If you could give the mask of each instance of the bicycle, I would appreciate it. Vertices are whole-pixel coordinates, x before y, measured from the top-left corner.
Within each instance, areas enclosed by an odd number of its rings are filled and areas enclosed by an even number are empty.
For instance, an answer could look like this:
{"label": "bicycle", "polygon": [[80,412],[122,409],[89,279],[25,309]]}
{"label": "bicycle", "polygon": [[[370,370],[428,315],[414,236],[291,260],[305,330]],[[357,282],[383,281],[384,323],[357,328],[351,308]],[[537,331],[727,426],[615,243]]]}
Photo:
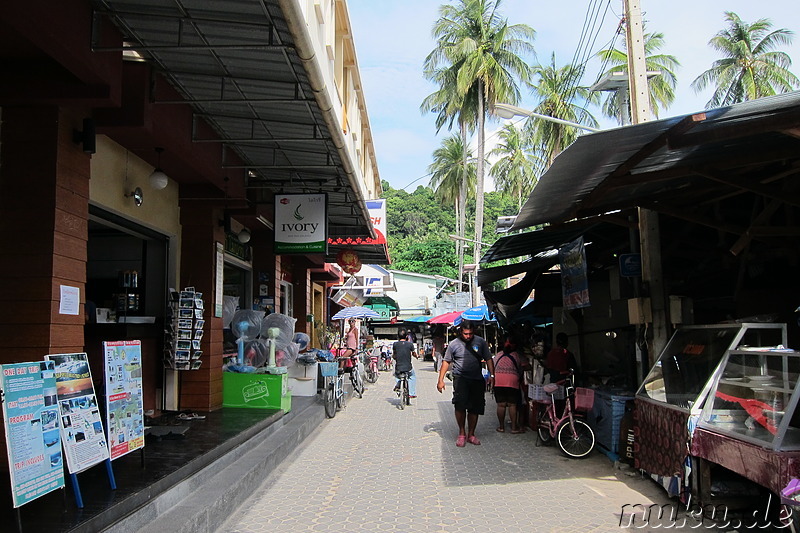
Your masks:
{"label": "bicycle", "polygon": [[410,405],[409,384],[409,372],[401,372],[396,376],[399,380],[397,389],[397,393],[400,400],[399,406],[402,411],[406,405]]}
{"label": "bicycle", "polygon": [[379,371],[378,364],[379,358],[375,351],[378,349],[373,349],[367,357],[368,361],[365,368],[365,373],[364,377],[367,382],[372,383],[376,383],[379,377]]}
{"label": "bicycle", "polygon": [[381,356],[380,371],[391,371],[393,367],[393,359],[389,351],[382,351]]}
{"label": "bicycle", "polygon": [[345,368],[350,374],[350,379],[354,392],[359,398],[363,398],[364,384],[361,376],[360,367],[360,354],[354,354],[349,357],[351,364],[349,369]]}
{"label": "bicycle", "polygon": [[[593,431],[587,423],[574,415],[573,410],[589,410],[593,401],[593,390],[578,388],[580,393],[573,409],[572,403],[577,389],[572,386],[571,378],[560,381],[543,386],[544,393],[550,396],[549,402],[540,402],[546,404],[545,409],[539,413],[537,423],[537,430],[540,441],[545,444],[555,439],[562,453],[571,458],[581,459],[587,457],[595,447],[595,436]],[[566,384],[564,388],[566,396],[564,407],[561,416],[557,414],[555,403],[557,393],[562,389],[561,384]]]}
{"label": "bicycle", "polygon": [[337,410],[342,409],[346,406],[346,400],[344,388],[344,374],[343,370],[339,369],[337,362],[328,363],[327,361],[320,363],[321,374],[325,379],[325,383],[323,393],[323,400],[325,411],[327,418],[331,418],[335,417]]}

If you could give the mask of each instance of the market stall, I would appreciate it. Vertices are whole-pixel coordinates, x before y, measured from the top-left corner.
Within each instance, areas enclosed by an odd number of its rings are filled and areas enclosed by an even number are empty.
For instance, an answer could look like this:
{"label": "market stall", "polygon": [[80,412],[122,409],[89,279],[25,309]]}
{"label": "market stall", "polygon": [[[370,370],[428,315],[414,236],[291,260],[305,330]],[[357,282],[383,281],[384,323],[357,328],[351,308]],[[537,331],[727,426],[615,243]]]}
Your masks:
{"label": "market stall", "polygon": [[787,342],[786,325],[770,323],[732,323],[702,326],[683,326],[675,332],[636,394],[634,418],[635,451],[635,466],[647,472],[664,485],[670,495],[687,495],[687,473],[690,469],[689,455],[693,430],[700,416],[705,401],[722,372],[722,363],[731,350],[747,346],[785,346]]}

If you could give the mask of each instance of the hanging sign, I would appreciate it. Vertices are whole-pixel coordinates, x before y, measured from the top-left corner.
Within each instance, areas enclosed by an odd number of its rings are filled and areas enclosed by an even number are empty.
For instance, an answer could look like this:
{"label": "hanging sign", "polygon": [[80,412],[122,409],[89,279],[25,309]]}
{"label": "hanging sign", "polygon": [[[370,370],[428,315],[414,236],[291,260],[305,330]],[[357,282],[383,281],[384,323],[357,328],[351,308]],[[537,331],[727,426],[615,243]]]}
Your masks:
{"label": "hanging sign", "polygon": [[386,199],[378,199],[376,200],[367,200],[366,204],[372,224],[376,234],[376,239],[372,242],[375,244],[387,244],[386,213]]}
{"label": "hanging sign", "polygon": [[327,253],[327,194],[280,194],[275,196],[275,220],[274,224],[275,244],[275,254],[282,254]]}
{"label": "hanging sign", "polygon": [[53,361],[38,362],[9,364],[0,365],[0,387],[4,395],[2,409],[12,491],[13,507],[17,508],[47,493],[65,487],[60,434],[60,420],[56,394],[56,384]]}
{"label": "hanging sign", "polygon": [[70,474],[77,473],[105,460],[109,459],[109,451],[93,385],[88,360],[86,353],[63,354],[47,355],[46,360],[55,362],[56,391],[61,419],[61,438],[65,454],[67,467]]}
{"label": "hanging sign", "polygon": [[144,416],[142,376],[141,340],[127,341],[104,342],[106,402],[106,421],[111,460],[113,460],[130,452],[144,447]]}
{"label": "hanging sign", "polygon": [[619,259],[620,274],[624,277],[642,277],[642,271],[641,254],[635,253],[629,253],[627,254],[620,254]]}
{"label": "hanging sign", "polygon": [[559,248],[559,257],[561,274],[563,306],[567,309],[576,309],[590,306],[588,288],[588,279],[583,236]]}

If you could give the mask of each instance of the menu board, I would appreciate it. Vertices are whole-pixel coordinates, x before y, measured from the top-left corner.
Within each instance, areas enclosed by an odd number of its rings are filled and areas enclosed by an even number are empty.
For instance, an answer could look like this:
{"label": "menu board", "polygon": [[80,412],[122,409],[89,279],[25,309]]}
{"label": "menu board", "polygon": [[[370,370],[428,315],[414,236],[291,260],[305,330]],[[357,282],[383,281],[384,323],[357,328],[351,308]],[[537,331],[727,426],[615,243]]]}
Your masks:
{"label": "menu board", "polygon": [[111,460],[143,447],[145,443],[144,434],[141,341],[126,341],[104,342],[105,366],[106,418]]}
{"label": "menu board", "polygon": [[47,493],[64,487],[64,479],[60,433],[59,435],[60,420],[56,396],[56,386],[53,361],[34,362],[0,365],[0,384],[5,400],[2,404],[2,408],[12,490],[13,507],[17,508]]}
{"label": "menu board", "polygon": [[93,385],[88,360],[86,353],[46,355],[47,360],[55,362],[56,391],[61,419],[61,437],[66,458],[66,463],[70,474],[77,473],[109,458],[109,451]]}

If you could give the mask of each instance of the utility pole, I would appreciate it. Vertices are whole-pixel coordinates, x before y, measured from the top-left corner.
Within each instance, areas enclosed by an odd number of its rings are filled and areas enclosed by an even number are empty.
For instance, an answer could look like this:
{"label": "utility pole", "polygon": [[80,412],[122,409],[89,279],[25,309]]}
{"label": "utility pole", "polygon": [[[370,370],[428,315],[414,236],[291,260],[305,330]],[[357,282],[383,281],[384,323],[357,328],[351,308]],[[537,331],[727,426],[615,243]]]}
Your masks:
{"label": "utility pole", "polygon": [[[662,271],[659,218],[658,213],[639,207],[638,212],[642,262],[642,275],[649,292],[653,325],[652,332],[652,340],[647,340],[649,361],[644,369],[649,369],[655,362],[668,341],[668,317],[665,303],[666,299]],[[629,90],[632,123],[636,124],[650,120],[651,115],[645,55],[643,25],[639,0],[623,0],[626,23],[626,45],[628,54]]]}

